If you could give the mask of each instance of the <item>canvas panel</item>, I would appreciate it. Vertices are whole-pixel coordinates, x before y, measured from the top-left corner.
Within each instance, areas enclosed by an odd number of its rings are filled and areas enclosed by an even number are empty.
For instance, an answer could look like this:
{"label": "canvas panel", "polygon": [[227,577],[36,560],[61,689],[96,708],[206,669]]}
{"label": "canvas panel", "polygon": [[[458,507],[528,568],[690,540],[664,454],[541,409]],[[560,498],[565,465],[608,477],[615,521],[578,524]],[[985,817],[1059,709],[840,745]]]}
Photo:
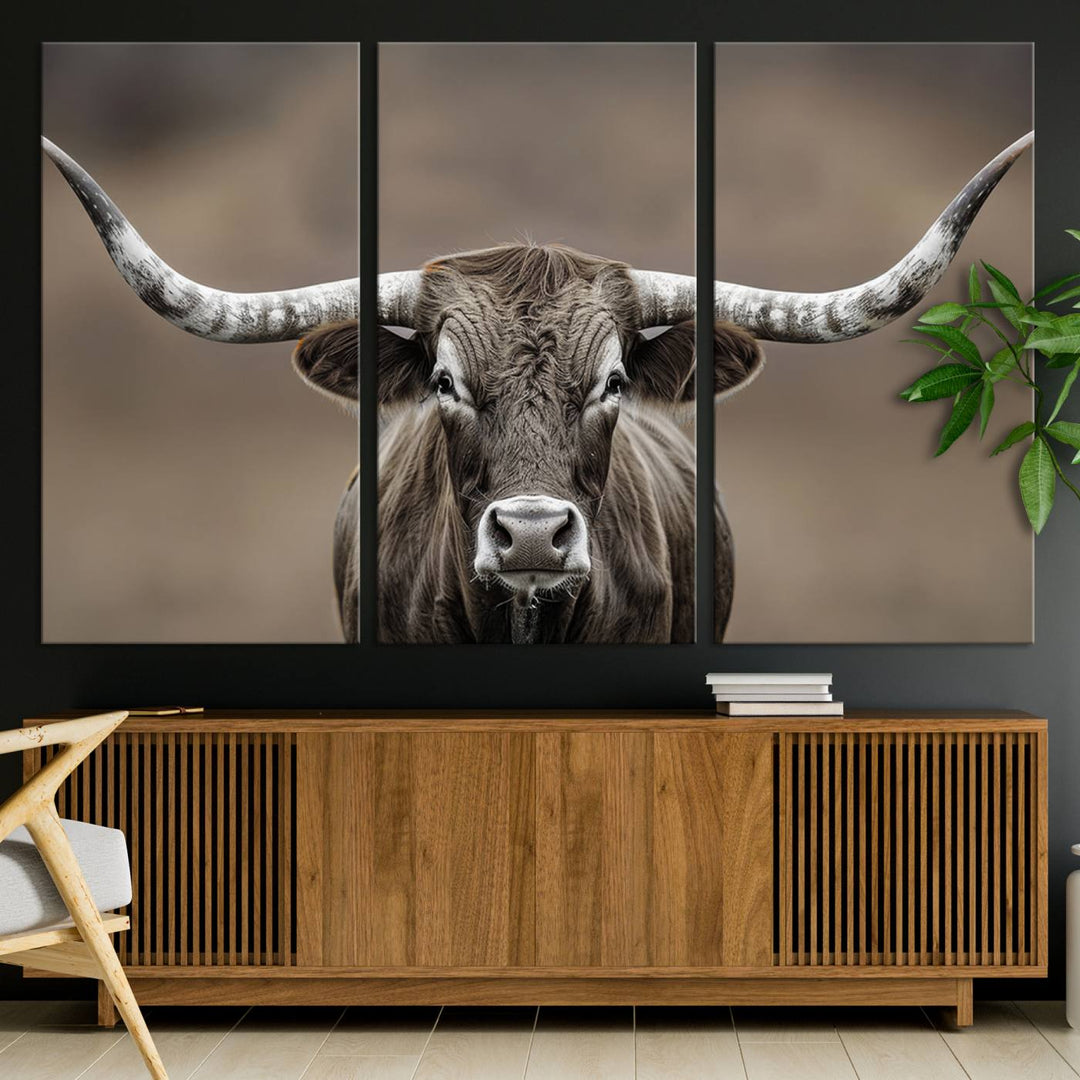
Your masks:
{"label": "canvas panel", "polygon": [[[379,640],[394,643],[546,642],[663,643],[694,639],[694,492],[696,473],[693,418],[692,327],[663,338],[682,360],[643,359],[664,350],[641,340],[637,296],[622,265],[687,274],[694,272],[694,49],[688,45],[387,45],[379,48],[379,272],[415,271],[438,259],[409,314],[389,303],[382,323],[411,322],[415,336],[383,335],[380,356]],[[606,377],[617,369],[627,378],[617,398],[605,393]],[[497,245],[512,247],[462,261],[452,255]],[[596,258],[582,259],[552,245],[565,245]]]}
{"label": "canvas panel", "polygon": [[[291,343],[228,345],[187,335],[144,306],[115,271],[76,197],[44,154],[42,158],[43,279],[43,639],[48,642],[341,642],[332,575],[332,534],[337,505],[356,458],[356,426],[351,413],[305,388],[290,366]],[[43,47],[43,132],[88,170],[162,258],[193,279],[230,291],[279,289],[355,276],[357,265],[357,46],[348,44],[48,44]]]}
{"label": "canvas panel", "polygon": [[[966,300],[968,265],[983,258],[1007,271],[1024,291],[1032,282],[1032,152],[1025,154],[987,200],[943,281],[907,316],[862,338],[835,344],[765,344],[767,367],[752,387],[715,408],[715,469],[735,540],[735,598],[725,642],[1024,642],[1033,639],[1033,540],[1015,487],[1018,459],[986,458],[1011,427],[1030,416],[1030,398],[1019,386],[1001,383],[992,422],[981,444],[971,431],[938,460],[933,457],[948,403],[908,406],[897,393],[934,363],[935,354],[905,342],[920,311],[943,300]],[[765,44],[719,44],[716,49],[716,278],[763,287],[811,292],[842,288],[877,276],[906,253],[973,174],[1032,126],[1032,50],[1027,44]]]}

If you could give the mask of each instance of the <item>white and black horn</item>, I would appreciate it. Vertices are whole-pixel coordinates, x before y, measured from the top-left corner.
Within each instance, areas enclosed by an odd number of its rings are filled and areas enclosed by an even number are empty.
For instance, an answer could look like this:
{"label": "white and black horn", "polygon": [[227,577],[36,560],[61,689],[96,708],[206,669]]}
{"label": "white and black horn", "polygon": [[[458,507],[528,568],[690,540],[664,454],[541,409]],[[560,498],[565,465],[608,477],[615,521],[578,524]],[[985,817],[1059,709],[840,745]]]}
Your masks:
{"label": "white and black horn", "polygon": [[[103,190],[77,162],[44,137],[41,144],[83,204],[115,265],[140,298],[168,321],[197,336],[226,342],[249,343],[296,340],[318,326],[359,317],[359,279],[355,278],[275,292],[239,293],[214,289],[188,279],[167,265],[145,242]],[[909,253],[878,278],[846,289],[822,293],[800,293],[770,290],[718,281],[714,283],[714,317],[739,325],[760,339],[804,343],[824,343],[854,338],[883,326],[915,306],[942,277],[985,199],[1012,164],[1035,140],[1031,132],[1001,152],[971,179]],[[631,274],[641,302],[643,327],[668,325],[694,317],[696,306],[696,277],[632,268]],[[382,325],[412,327],[423,273],[414,270],[379,274],[376,317]]]}
{"label": "white and black horn", "polygon": [[105,192],[77,162],[43,136],[41,145],[83,204],[117,269],[136,293],[153,310],[182,329],[203,338],[233,343],[253,343],[294,340],[321,325],[357,317],[359,306],[358,280],[354,278],[274,292],[243,293],[218,290],[190,280],[165,263],[135,230]]}
{"label": "white and black horn", "polygon": [[[914,248],[893,267],[869,282],[832,292],[802,293],[770,290],[718,281],[714,283],[714,318],[730,322],[765,340],[800,343],[826,343],[854,338],[883,326],[916,306],[945,273],[982,204],[1013,163],[1034,141],[1033,131],[1006,148],[975,175],[945,209]],[[693,318],[696,310],[696,277],[659,272],[630,270],[641,300],[644,325],[666,325]]]}

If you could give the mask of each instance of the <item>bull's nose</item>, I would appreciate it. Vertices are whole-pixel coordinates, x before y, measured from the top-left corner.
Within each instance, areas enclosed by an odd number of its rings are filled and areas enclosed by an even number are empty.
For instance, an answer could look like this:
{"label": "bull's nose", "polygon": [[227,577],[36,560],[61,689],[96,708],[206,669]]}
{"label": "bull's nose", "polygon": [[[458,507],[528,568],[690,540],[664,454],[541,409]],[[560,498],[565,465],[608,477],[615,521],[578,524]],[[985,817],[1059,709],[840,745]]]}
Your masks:
{"label": "bull's nose", "polygon": [[587,528],[582,514],[574,503],[546,496],[528,495],[495,501],[486,508],[478,527],[475,569],[480,576],[497,575],[513,587],[536,588],[554,588],[568,577],[586,574],[590,568],[587,539]]}

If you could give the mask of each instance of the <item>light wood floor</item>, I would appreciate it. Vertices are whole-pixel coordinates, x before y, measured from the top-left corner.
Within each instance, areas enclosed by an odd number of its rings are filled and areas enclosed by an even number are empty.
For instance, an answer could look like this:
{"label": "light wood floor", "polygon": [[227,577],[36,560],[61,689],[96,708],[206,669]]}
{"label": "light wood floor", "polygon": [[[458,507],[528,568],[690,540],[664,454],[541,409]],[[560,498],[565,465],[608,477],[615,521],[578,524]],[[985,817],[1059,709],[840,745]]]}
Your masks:
{"label": "light wood floor", "polygon": [[[974,1028],[951,1031],[935,1010],[879,1009],[472,1008],[146,1009],[147,1020],[173,1080],[636,1080],[1027,1080],[1080,1077],[1080,1034],[1067,1027],[1061,1002],[976,1002]],[[19,1080],[142,1080],[147,1075],[124,1029],[98,1031],[90,1003],[0,1002],[0,1079]]]}

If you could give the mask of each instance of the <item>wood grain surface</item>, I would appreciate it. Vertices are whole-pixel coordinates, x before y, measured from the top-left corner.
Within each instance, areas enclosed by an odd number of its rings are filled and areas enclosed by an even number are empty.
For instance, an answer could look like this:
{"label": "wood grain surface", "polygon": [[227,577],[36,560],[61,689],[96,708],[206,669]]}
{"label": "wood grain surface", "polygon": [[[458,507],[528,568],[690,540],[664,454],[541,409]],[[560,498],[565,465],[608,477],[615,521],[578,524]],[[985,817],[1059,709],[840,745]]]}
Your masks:
{"label": "wood grain surface", "polygon": [[[828,990],[829,1001],[883,1000],[947,1004],[969,1015],[963,990],[972,976],[1043,975],[1046,969],[1046,722],[1016,712],[857,712],[842,718],[720,718],[706,712],[210,711],[197,715],[130,718],[57,792],[62,813],[123,828],[131,846],[135,900],[120,952],[129,975],[161,1001],[575,1004],[781,1002]],[[26,776],[48,769],[56,753],[49,745],[27,742]],[[33,721],[35,739],[54,717]]]}

